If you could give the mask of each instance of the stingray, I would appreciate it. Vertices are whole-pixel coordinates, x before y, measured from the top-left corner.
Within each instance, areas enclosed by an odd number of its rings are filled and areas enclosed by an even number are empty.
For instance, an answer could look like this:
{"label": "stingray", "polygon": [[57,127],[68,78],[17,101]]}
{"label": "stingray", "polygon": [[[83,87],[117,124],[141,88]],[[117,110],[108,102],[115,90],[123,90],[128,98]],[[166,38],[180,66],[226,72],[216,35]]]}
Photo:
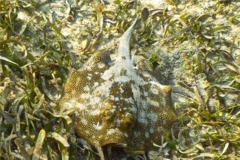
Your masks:
{"label": "stingray", "polygon": [[63,93],[59,105],[63,111],[74,109],[75,116],[74,123],[75,128],[78,135],[92,145],[96,147],[100,155],[101,159],[104,159],[101,147],[107,145],[121,145],[126,152],[147,151],[156,149],[155,144],[161,143],[161,136],[170,133],[171,126],[176,121],[177,117],[174,111],[171,96],[171,91],[172,87],[167,85],[162,85],[149,74],[142,74],[134,64],[134,61],[130,53],[130,38],[135,26],[139,21],[138,17],[120,38],[119,43],[118,52],[112,57],[103,54],[95,55],[79,70],[72,69],[65,84]]}

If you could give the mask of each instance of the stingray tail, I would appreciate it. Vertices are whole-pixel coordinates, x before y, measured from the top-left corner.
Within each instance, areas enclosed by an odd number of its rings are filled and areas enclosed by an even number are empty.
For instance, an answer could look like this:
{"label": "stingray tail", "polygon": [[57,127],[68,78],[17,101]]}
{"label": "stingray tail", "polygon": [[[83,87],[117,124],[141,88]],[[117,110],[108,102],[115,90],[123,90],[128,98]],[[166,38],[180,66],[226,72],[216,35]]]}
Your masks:
{"label": "stingray tail", "polygon": [[129,45],[130,41],[131,35],[138,21],[138,16],[133,23],[125,32],[121,37],[120,39],[118,51],[118,57],[125,59],[130,59],[130,43]]}

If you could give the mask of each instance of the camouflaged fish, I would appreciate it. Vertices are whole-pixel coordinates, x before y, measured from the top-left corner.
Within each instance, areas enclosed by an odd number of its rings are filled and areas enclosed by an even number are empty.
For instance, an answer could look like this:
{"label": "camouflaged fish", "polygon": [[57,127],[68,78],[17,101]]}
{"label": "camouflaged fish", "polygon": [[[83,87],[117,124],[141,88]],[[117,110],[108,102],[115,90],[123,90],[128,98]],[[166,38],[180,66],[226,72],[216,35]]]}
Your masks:
{"label": "camouflaged fish", "polygon": [[114,57],[98,55],[93,57],[81,70],[72,70],[66,83],[64,89],[64,93],[60,101],[60,107],[65,110],[75,109],[75,127],[79,136],[94,146],[102,146],[110,144],[122,144],[126,151],[146,151],[154,149],[154,143],[158,144],[161,143],[161,135],[165,134],[170,131],[171,126],[176,120],[176,116],[173,109],[171,98],[171,86],[165,86],[160,84],[150,76],[141,74],[135,66],[130,54],[129,44],[132,31],[138,20],[135,21],[122,36],[120,40],[118,52]]}

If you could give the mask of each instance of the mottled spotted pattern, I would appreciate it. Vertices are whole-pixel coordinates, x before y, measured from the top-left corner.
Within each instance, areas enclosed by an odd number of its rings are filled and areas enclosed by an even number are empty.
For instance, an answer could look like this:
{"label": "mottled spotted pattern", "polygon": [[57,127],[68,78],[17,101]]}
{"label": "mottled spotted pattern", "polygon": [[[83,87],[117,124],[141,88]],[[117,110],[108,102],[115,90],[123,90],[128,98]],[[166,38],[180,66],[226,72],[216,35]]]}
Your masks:
{"label": "mottled spotted pattern", "polygon": [[76,118],[75,121],[75,126],[77,133],[91,144],[102,146],[108,144],[123,144],[123,145],[127,151],[145,151],[154,149],[154,143],[159,144],[161,141],[161,136],[169,131],[171,126],[177,119],[172,107],[171,96],[171,86],[163,86],[149,76],[140,74],[134,66],[129,50],[129,43],[132,31],[136,22],[126,31],[120,39],[118,54],[113,58],[107,57],[107,64],[102,55],[101,58],[94,57],[80,70],[72,70],[65,85],[64,93],[60,101],[61,110],[75,109]]}

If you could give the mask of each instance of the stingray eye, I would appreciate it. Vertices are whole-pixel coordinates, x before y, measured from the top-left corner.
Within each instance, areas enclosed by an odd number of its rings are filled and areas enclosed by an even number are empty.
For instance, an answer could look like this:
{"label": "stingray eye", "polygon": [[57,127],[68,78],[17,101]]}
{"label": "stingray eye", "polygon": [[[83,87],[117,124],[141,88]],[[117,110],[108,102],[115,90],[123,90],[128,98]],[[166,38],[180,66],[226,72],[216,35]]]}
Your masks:
{"label": "stingray eye", "polygon": [[131,113],[127,113],[124,117],[123,120],[123,124],[127,126],[131,125],[132,123],[133,125],[133,119],[134,121],[133,116]]}
{"label": "stingray eye", "polygon": [[103,112],[102,115],[103,118],[108,121],[110,120],[111,121],[114,117],[114,113],[111,111],[109,110],[107,110]]}
{"label": "stingray eye", "polygon": [[100,62],[101,60],[101,56],[99,54],[95,56],[94,59],[95,62]]}

